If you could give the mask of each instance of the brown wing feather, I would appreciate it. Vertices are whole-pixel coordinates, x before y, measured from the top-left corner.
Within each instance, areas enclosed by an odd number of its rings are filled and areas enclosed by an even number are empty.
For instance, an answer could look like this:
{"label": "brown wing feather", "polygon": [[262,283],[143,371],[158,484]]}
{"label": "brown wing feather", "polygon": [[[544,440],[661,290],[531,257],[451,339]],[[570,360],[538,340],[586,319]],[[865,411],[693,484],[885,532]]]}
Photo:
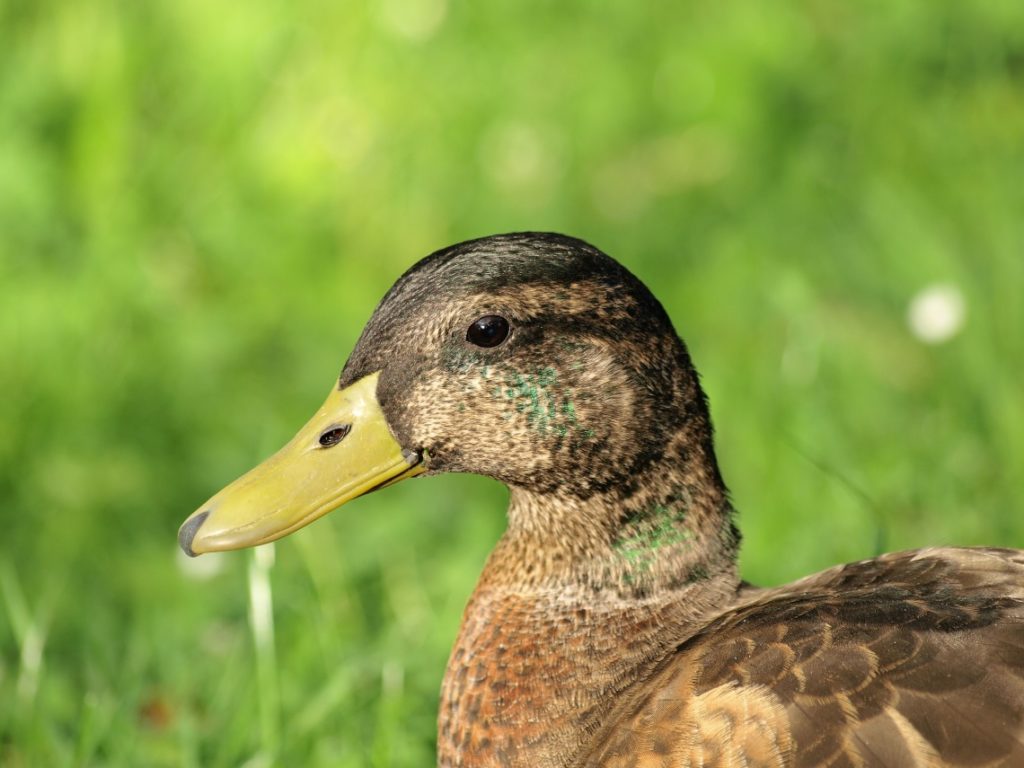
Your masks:
{"label": "brown wing feather", "polygon": [[681,768],[685,766],[791,766],[798,768],[824,766],[1024,766],[1024,552],[1010,550],[944,549],[901,553],[836,568],[780,589],[756,592],[678,648],[630,698],[634,703],[586,762],[586,766]]}

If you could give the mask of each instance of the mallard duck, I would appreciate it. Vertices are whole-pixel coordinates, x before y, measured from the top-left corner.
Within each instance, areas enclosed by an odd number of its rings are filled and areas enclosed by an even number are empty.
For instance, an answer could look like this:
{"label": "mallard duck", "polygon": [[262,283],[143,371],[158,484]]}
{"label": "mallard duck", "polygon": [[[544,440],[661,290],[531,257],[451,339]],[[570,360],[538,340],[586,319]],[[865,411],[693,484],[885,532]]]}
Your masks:
{"label": "mallard duck", "polygon": [[494,477],[510,487],[508,522],[469,601],[442,685],[438,740],[439,766],[963,766],[1024,765],[1024,551],[1001,549],[928,549],[898,553],[840,566],[783,587],[759,590],[741,582],[736,565],[740,536],[714,451],[708,404],[688,352],[653,293],[617,262],[583,241],[553,234],[519,233],[464,242],[428,256],[404,273],[379,304],[322,408],[280,452],[214,496],[182,524],[178,541],[188,555],[260,544],[284,536],[359,495],[414,475],[466,471]]}

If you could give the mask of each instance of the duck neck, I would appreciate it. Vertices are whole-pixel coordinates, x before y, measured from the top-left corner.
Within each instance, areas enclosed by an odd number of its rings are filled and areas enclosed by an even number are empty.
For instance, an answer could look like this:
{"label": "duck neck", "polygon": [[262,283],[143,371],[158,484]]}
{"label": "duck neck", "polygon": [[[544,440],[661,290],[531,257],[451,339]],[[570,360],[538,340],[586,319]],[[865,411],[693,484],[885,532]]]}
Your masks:
{"label": "duck neck", "polygon": [[643,473],[630,488],[582,498],[511,488],[509,527],[492,554],[468,606],[443,684],[439,724],[439,764],[443,766],[574,766],[637,681],[644,680],[661,658],[735,598],[739,582],[735,563],[739,537],[733,524],[733,513],[712,457],[696,456],[690,451],[666,452],[666,458]]}

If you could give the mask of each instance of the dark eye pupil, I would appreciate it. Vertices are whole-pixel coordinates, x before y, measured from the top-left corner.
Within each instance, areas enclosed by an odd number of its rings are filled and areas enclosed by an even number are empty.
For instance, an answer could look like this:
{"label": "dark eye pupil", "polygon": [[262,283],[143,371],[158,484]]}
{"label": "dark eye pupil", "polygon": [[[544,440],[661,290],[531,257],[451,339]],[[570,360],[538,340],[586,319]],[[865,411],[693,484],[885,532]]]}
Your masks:
{"label": "dark eye pupil", "polygon": [[319,444],[325,448],[334,446],[343,440],[347,435],[351,429],[351,425],[341,425],[339,426],[330,428],[322,433],[319,438]]}
{"label": "dark eye pupil", "polygon": [[483,347],[493,347],[499,345],[507,338],[510,329],[508,321],[503,317],[495,315],[487,315],[476,320],[469,328],[467,334],[467,340],[475,345]]}

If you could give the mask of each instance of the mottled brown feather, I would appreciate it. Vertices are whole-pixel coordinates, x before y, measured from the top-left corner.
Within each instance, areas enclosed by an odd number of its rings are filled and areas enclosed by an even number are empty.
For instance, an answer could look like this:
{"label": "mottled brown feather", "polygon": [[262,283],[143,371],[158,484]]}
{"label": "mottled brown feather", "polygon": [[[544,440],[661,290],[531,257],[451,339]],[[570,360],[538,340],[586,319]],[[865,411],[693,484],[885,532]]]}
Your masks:
{"label": "mottled brown feather", "polygon": [[[1024,563],[1021,552],[1005,550],[945,549],[894,554],[833,569],[790,586],[764,592],[717,617],[664,659],[657,673],[637,685],[647,693],[631,715],[610,726],[603,743],[588,755],[585,766],[638,766],[637,756],[670,745],[674,767],[707,765],[707,756],[731,750],[733,765],[841,766],[1016,766],[1024,765]],[[760,730],[767,721],[774,725],[778,750],[766,756],[760,743],[739,747],[735,731]],[[710,710],[716,718],[731,716],[731,727],[709,731],[705,721]]]}

